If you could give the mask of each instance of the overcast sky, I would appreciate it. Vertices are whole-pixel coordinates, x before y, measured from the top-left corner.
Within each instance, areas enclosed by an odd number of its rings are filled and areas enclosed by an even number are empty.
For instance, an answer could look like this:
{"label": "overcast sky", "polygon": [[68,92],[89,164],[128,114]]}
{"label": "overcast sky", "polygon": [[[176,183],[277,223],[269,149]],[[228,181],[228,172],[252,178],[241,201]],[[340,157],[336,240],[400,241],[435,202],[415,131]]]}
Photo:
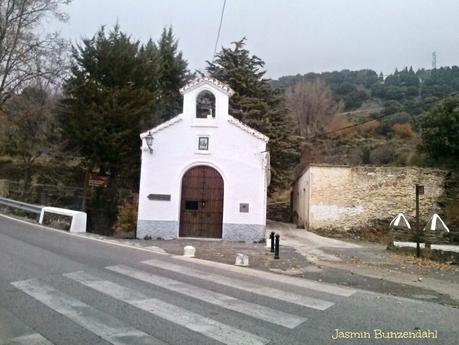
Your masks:
{"label": "overcast sky", "polygon": [[[246,36],[249,50],[265,60],[269,78],[292,74],[349,69],[371,68],[379,72],[390,73],[397,67],[412,66],[416,68],[431,68],[433,50],[437,52],[437,66],[459,65],[459,0],[227,0],[219,46],[227,46],[232,42]],[[59,29],[63,36],[77,42],[83,37],[91,37],[101,25],[111,26],[118,21],[123,31],[130,33],[133,38],[144,41],[151,37],[157,40],[164,26],[172,25],[179,42],[179,46],[192,69],[202,69],[213,54],[223,0],[75,0],[67,9],[70,19],[67,23],[59,24],[49,23],[49,29]]]}

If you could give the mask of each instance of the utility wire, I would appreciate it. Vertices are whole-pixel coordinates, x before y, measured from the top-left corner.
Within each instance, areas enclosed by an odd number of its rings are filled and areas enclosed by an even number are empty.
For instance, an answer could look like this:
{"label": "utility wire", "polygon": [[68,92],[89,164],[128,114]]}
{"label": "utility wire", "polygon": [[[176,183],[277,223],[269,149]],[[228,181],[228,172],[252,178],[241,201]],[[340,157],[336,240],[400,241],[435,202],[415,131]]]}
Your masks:
{"label": "utility wire", "polygon": [[[318,138],[325,136],[348,129],[358,127],[370,122],[381,119],[388,116],[392,116],[395,114],[393,113],[389,114],[385,114],[378,116],[376,116],[370,120],[355,124],[354,124],[347,126],[334,130],[322,133],[320,133],[311,137],[305,138],[305,140],[310,140]],[[439,99],[423,101],[416,105],[424,105],[432,103],[440,102],[449,97],[454,97],[459,95],[459,93],[455,92],[447,95]]]}
{"label": "utility wire", "polygon": [[222,25],[224,15],[226,4],[226,0],[224,0],[221,14],[220,19],[219,27],[216,39],[214,50],[214,57],[216,56],[217,48],[220,36]]}

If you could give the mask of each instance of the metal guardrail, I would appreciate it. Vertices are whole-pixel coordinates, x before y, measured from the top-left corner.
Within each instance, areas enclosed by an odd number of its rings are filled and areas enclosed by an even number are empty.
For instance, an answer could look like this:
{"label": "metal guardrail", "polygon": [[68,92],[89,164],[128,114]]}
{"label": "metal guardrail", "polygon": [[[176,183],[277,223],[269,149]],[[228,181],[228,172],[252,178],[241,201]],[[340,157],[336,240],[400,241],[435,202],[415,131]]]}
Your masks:
{"label": "metal guardrail", "polygon": [[1,197],[0,198],[0,205],[23,210],[29,212],[39,214],[41,213],[43,206],[36,205],[5,198]]}
{"label": "metal guardrail", "polygon": [[[0,206],[10,207],[22,210],[26,212],[34,213],[39,215],[38,222],[40,224],[44,224],[45,213],[48,213],[56,215],[70,216],[72,220],[71,221],[69,231],[72,232],[86,232],[87,222],[87,215],[85,212],[75,211],[67,209],[53,207],[49,207],[31,204],[6,198],[0,197]],[[48,224],[44,225],[52,226]]]}

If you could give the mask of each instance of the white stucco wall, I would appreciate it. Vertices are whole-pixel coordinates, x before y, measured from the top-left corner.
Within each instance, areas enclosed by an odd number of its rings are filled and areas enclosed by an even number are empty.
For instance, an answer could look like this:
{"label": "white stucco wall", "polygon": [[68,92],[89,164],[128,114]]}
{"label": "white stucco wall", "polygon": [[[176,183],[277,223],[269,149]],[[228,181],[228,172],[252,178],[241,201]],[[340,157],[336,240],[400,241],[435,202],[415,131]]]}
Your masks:
{"label": "white stucco wall", "polygon": [[296,180],[293,186],[292,191],[292,209],[294,218],[293,221],[301,227],[308,228],[309,217],[310,207],[310,170],[308,169]]}
{"label": "white stucco wall", "polygon": [[[184,93],[183,113],[158,129],[151,130],[154,138],[152,155],[148,150],[145,141],[142,139],[142,160],[138,216],[139,224],[155,224],[147,221],[163,221],[170,236],[157,236],[171,238],[178,237],[180,212],[182,177],[192,166],[207,165],[219,171],[224,181],[224,201],[223,224],[257,225],[264,228],[266,220],[266,196],[267,192],[266,169],[266,142],[234,123],[234,119],[228,115],[228,95],[207,83],[205,83]],[[212,91],[216,98],[216,118],[200,119],[195,117],[195,98],[203,90]],[[209,153],[198,151],[198,136],[209,136]],[[148,200],[148,194],[164,194],[171,195],[171,201]],[[249,213],[240,213],[239,203],[249,203]],[[229,239],[238,239],[233,237],[224,226],[222,235]],[[138,237],[142,239],[146,232],[138,226]]]}

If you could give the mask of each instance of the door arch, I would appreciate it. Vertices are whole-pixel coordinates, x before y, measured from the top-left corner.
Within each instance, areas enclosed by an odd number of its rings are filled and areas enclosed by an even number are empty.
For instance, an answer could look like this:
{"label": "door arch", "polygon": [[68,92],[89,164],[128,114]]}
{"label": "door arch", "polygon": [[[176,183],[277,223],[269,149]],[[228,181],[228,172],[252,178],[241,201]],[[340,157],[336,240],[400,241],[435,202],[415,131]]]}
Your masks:
{"label": "door arch", "polygon": [[218,171],[209,166],[200,165],[191,168],[185,173],[182,179],[180,225],[179,236],[184,237],[195,237],[218,238],[222,237],[224,182]]}

